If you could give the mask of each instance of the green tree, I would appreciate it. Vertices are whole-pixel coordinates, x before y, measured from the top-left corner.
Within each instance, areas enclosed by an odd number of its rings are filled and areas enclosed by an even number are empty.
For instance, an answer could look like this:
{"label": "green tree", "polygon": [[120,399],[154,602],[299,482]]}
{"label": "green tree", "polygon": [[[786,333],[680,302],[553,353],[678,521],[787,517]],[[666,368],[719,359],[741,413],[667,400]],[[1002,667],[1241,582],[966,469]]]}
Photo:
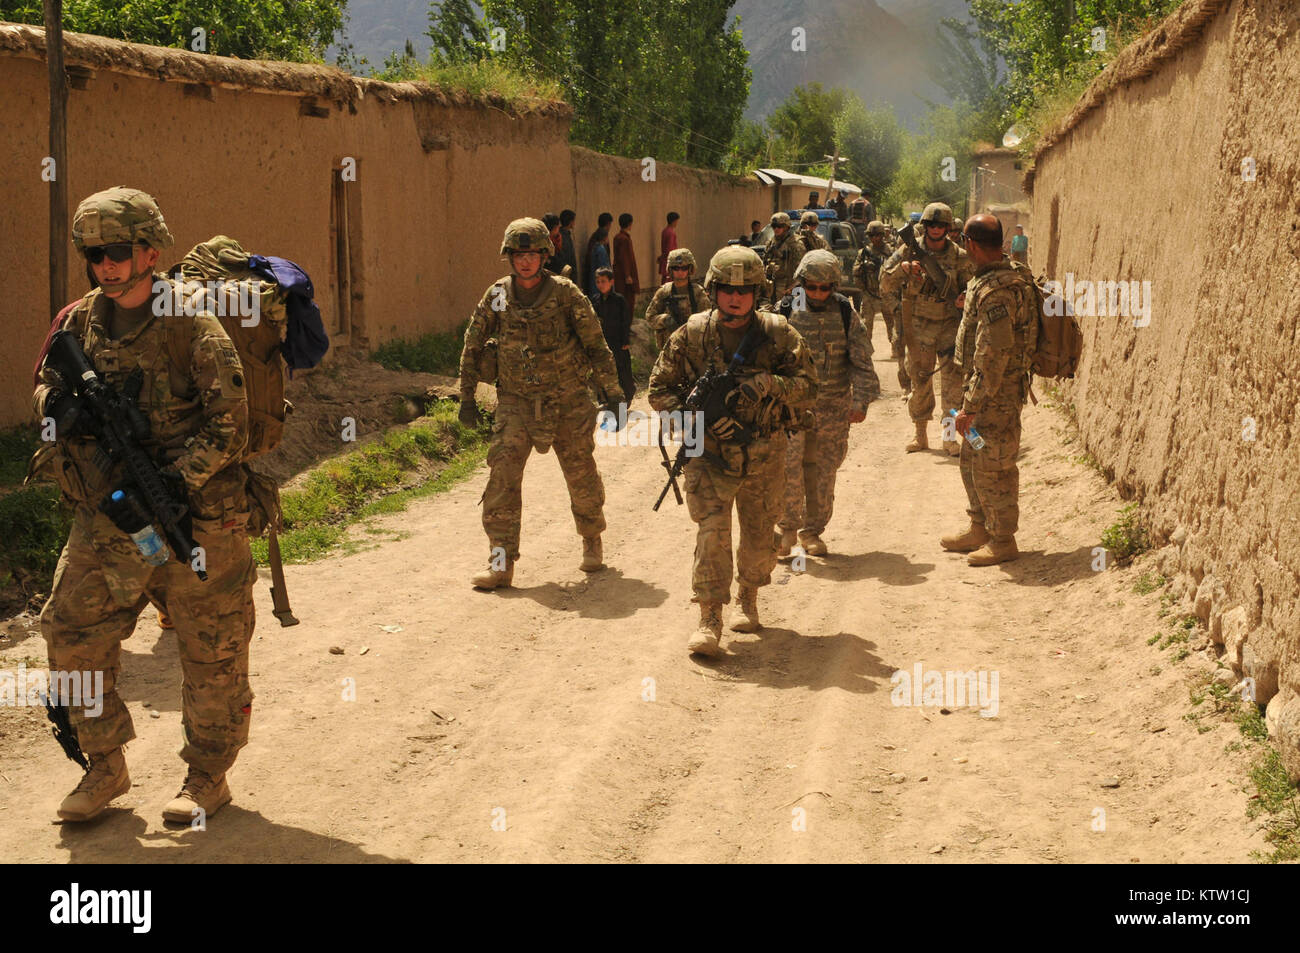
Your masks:
{"label": "green tree", "polygon": [[825,156],[832,154],[835,148],[835,119],[844,109],[852,94],[841,88],[825,89],[821,83],[814,82],[806,86],[796,87],[789,95],[768,117],[767,126],[783,144],[782,152],[790,163],[810,170],[825,164]]}
{"label": "green tree", "polygon": [[[203,29],[207,52],[218,55],[303,62],[323,62],[324,53],[342,27],[347,0],[129,0],[67,0],[64,5],[63,25],[66,30],[93,34],[131,42],[190,49],[195,41],[195,29]],[[40,25],[44,23],[43,4],[37,0],[0,0],[0,20]]]}
{"label": "green tree", "polygon": [[[470,0],[434,0],[430,4],[429,14],[430,26],[427,34],[433,42],[432,52],[434,60],[448,64],[462,64],[475,61],[483,57],[487,51],[488,34],[486,25],[482,18],[475,16]],[[414,58],[408,40],[409,55]]]}
{"label": "green tree", "polygon": [[841,169],[840,176],[876,196],[887,190],[897,174],[902,158],[906,136],[894,113],[888,109],[868,110],[857,96],[850,94],[844,106],[833,119],[833,134],[841,155],[848,160]]}
{"label": "green tree", "polygon": [[[655,4],[621,0],[483,0],[484,25],[504,30],[504,50],[480,52],[524,73],[559,82],[574,110],[573,141],[605,152],[713,167],[722,166],[748,97],[750,74],[737,20],[727,27],[733,0],[663,0]],[[433,37],[443,51],[456,47],[455,39]]]}
{"label": "green tree", "polygon": [[970,11],[986,49],[1004,59],[1008,71],[1004,86],[1008,119],[1025,119],[1046,92],[1067,83],[1090,79],[1105,65],[1109,57],[1098,55],[1093,29],[1104,28],[1106,49],[1112,51],[1136,32],[1175,9],[1183,0],[1021,0],[1013,5],[1001,0],[970,0]]}

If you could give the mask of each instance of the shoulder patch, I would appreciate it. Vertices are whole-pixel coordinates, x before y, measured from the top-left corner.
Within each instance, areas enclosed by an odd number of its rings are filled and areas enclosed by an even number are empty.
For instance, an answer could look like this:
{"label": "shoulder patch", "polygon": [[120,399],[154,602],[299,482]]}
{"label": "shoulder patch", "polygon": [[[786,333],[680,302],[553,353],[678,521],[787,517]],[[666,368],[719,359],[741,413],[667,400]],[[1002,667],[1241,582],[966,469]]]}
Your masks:
{"label": "shoulder patch", "polygon": [[986,313],[986,320],[991,324],[998,322],[1008,316],[1008,309],[1003,304],[995,304],[988,309]]}

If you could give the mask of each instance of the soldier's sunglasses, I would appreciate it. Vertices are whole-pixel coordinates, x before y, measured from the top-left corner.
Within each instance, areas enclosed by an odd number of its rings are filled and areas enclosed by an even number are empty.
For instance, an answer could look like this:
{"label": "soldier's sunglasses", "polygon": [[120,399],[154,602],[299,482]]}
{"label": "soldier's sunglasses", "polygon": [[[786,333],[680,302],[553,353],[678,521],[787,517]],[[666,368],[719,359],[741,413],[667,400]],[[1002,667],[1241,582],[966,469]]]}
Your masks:
{"label": "soldier's sunglasses", "polygon": [[677,265],[673,266],[669,266],[669,271],[680,271],[685,272],[689,271],[689,266],[681,265]]}
{"label": "soldier's sunglasses", "polygon": [[818,292],[825,292],[833,290],[834,286],[833,284],[825,284],[804,282],[803,287],[807,290]]}
{"label": "soldier's sunglasses", "polygon": [[94,265],[98,265],[107,257],[114,262],[119,263],[131,260],[135,246],[134,243],[126,242],[95,246],[88,246],[83,249],[83,254],[87,261]]}

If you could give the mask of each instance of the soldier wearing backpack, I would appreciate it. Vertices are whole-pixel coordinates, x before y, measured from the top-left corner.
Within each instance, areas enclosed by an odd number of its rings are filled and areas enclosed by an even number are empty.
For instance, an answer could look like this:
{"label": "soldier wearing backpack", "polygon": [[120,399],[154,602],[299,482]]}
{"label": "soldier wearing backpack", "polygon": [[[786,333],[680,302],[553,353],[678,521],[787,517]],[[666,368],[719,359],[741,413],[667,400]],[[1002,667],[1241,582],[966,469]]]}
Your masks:
{"label": "soldier wearing backpack", "polygon": [[[52,672],[103,672],[103,691],[99,699],[64,704],[75,737],[90,766],[57,811],[67,821],[89,821],[132,787],[122,748],[135,737],[132,721],[117,690],[121,641],[132,634],[139,614],[151,599],[164,607],[174,623],[182,664],[183,759],[190,766],[180,792],[163,810],[165,820],[191,823],[200,809],[209,817],[232,798],[225,776],[248,739],[252,697],[249,685],[249,646],[254,626],[252,588],[256,574],[244,526],[249,514],[241,456],[249,432],[246,393],[241,359],[219,320],[209,312],[171,314],[161,298],[178,298],[173,281],[153,270],[161,251],[174,243],[155,200],[141,191],[118,187],[91,195],[78,206],[72,225],[73,245],[84,255],[97,286],[70,310],[60,326],[73,334],[104,382],[121,393],[133,377],[141,382],[137,404],[150,426],[139,442],[160,467],[171,498],[187,507],[196,561],[201,554],[207,578],[197,576],[194,562],[172,557],[159,566],[146,562],[141,549],[101,508],[101,501],[132,484],[120,465],[109,462],[97,440],[75,422],[82,411],[74,382],[63,379],[44,358],[32,403],[38,419],[54,436],[33,458],[33,474],[49,471],[74,509],[73,526],[56,568],[52,592],[39,618]],[[177,362],[169,345],[179,321],[184,332],[183,361]]]}
{"label": "soldier wearing backpack", "polygon": [[960,471],[968,499],[969,526],[964,532],[943,537],[940,542],[945,550],[967,553],[970,566],[992,565],[1019,558],[1015,537],[1018,527],[1018,468],[1016,463],[1021,437],[1021,410],[1029,394],[1038,343],[1040,301],[1031,273],[1024,265],[1007,260],[1002,254],[1002,226],[992,214],[973,215],[965,227],[968,253],[977,270],[968,287],[961,324],[957,335],[955,357],[963,372],[963,397],[955,429],[964,436],[974,424],[984,440],[983,449],[975,450],[964,440],[960,453]]}
{"label": "soldier wearing backpack", "polygon": [[811,426],[792,433],[785,449],[784,510],[778,523],[781,533],[778,545],[778,558],[789,558],[796,540],[808,555],[825,556],[829,549],[821,537],[833,513],[836,474],[846,457],[850,425],[864,421],[869,403],[880,395],[880,385],[872,363],[873,350],[869,330],[849,299],[835,290],[842,279],[840,261],[831,251],[815,250],[806,253],[795,273],[796,289],[774,308],[802,337],[812,357],[819,382]]}

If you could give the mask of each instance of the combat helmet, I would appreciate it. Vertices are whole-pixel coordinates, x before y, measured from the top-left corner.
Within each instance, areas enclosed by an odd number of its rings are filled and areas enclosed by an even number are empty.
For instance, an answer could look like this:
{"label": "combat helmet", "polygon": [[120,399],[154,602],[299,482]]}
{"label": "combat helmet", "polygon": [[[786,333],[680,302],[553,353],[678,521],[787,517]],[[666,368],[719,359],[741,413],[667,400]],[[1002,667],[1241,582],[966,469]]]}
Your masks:
{"label": "combat helmet", "polygon": [[775,213],[771,216],[770,223],[771,227],[784,226],[788,228],[792,225],[790,217],[785,211]]}
{"label": "combat helmet", "polygon": [[805,227],[810,224],[814,226],[818,225],[820,220],[818,215],[815,211],[809,210],[802,213],[800,217],[800,226]]}
{"label": "combat helmet", "polygon": [[695,259],[692,253],[689,249],[683,247],[675,249],[668,254],[666,263],[669,270],[675,265],[679,266],[684,265],[688,267],[690,273],[693,274],[697,267]]}
{"label": "combat helmet", "polygon": [[522,218],[513,221],[506,227],[500,252],[504,256],[517,251],[534,251],[541,252],[544,258],[554,255],[555,251],[547,226],[540,220],[533,218]]}
{"label": "combat helmet", "polygon": [[820,283],[830,283],[838,285],[842,279],[841,265],[837,255],[825,249],[815,249],[806,253],[801,260],[793,276],[796,281],[807,279]]}
{"label": "combat helmet", "polygon": [[950,230],[960,233],[962,231],[963,221],[960,217],[954,217],[950,227]]}
{"label": "combat helmet", "polygon": [[932,202],[926,206],[920,220],[923,225],[940,224],[951,226],[953,221],[953,214],[951,208],[944,203]]}
{"label": "combat helmet", "polygon": [[762,286],[766,280],[764,265],[760,256],[751,248],[740,246],[728,246],[719,250],[711,259],[705,281],[705,289],[711,291],[716,285],[745,286]]}
{"label": "combat helmet", "polygon": [[89,246],[145,241],[150,247],[160,251],[173,245],[174,240],[153,197],[139,190],[119,186],[95,193],[82,201],[77,207],[72,224],[72,241],[77,250],[82,251]]}
{"label": "combat helmet", "polygon": [[887,232],[885,225],[879,220],[873,220],[867,224],[866,233],[869,236],[879,235],[884,236]]}

